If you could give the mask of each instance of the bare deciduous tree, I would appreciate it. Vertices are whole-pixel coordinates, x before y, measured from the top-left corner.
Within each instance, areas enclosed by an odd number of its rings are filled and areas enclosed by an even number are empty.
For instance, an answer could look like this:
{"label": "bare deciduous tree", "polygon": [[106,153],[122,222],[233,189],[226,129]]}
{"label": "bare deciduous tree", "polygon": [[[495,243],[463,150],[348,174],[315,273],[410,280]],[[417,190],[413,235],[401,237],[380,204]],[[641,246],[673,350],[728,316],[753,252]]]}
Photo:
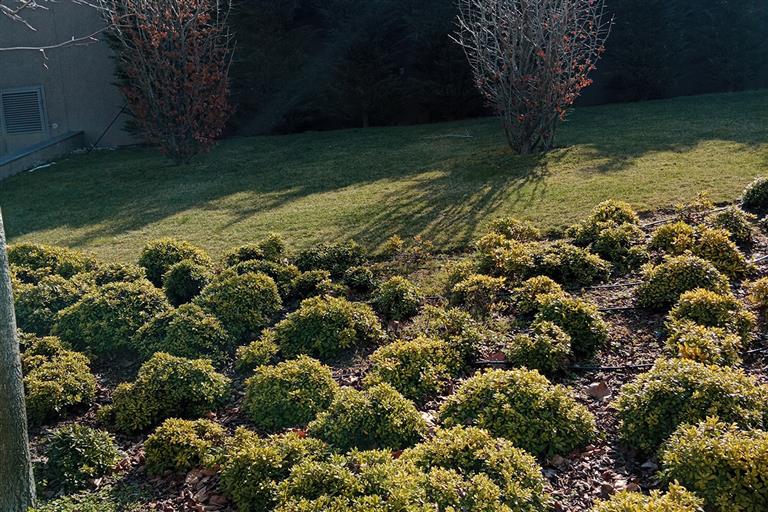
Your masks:
{"label": "bare deciduous tree", "polygon": [[502,120],[507,140],[512,149],[521,155],[550,150],[558,123],[563,120],[581,90],[591,84],[590,73],[603,52],[612,21],[606,14],[604,0],[459,0],[458,30],[453,39],[463,47],[473,71],[476,85]]}

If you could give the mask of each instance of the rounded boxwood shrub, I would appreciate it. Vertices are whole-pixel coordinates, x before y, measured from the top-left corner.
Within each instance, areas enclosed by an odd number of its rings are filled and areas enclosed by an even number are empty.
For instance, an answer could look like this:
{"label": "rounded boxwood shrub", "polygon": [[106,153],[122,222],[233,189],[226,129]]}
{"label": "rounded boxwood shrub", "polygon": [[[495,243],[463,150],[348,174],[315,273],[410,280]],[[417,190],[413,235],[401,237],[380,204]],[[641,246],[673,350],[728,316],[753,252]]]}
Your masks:
{"label": "rounded boxwood shrub", "polygon": [[746,287],[748,291],[748,298],[749,302],[762,311],[768,310],[768,277],[765,277],[748,284]]}
{"label": "rounded boxwood shrub", "polygon": [[195,303],[218,318],[226,329],[238,340],[246,341],[269,325],[282,307],[282,302],[276,285],[273,279],[263,274],[249,274],[224,276],[211,282],[195,300]]}
{"label": "rounded boxwood shrub", "polygon": [[421,300],[421,296],[417,287],[405,278],[400,276],[395,276],[383,283],[377,288],[372,297],[372,304],[375,310],[382,315],[385,319],[397,321],[407,320],[418,314]]}
{"label": "rounded boxwood shrub", "polygon": [[102,286],[116,282],[131,282],[146,279],[146,273],[145,269],[137,265],[117,263],[98,263],[94,270],[77,275],[77,279],[81,279],[85,282],[98,286]]}
{"label": "rounded boxwood shrub", "polygon": [[330,407],[309,424],[308,433],[326,442],[341,452],[354,448],[362,449],[387,448],[398,450],[414,444],[423,438],[427,430],[427,424],[412,402],[405,398],[388,384],[379,384],[361,391],[350,388],[342,388],[336,395]]}
{"label": "rounded boxwood shrub", "polygon": [[277,435],[264,439],[245,429],[241,428],[236,431],[234,438],[228,442],[227,451],[221,463],[221,486],[227,496],[231,498],[241,512],[260,512],[272,510],[277,505],[278,495],[278,484],[289,476],[292,467],[303,461],[327,459],[328,451],[327,445],[316,439],[309,438],[295,432]]}
{"label": "rounded boxwood shrub", "polygon": [[693,254],[711,262],[719,271],[731,277],[737,277],[742,275],[749,271],[752,267],[747,261],[744,255],[730,238],[728,232],[722,229],[698,228],[696,234],[696,239],[692,251]]}
{"label": "rounded boxwood shrub", "polygon": [[267,260],[249,260],[236,265],[231,269],[238,274],[255,273],[262,273],[272,278],[275,282],[282,298],[287,298],[294,292],[294,281],[302,274],[296,266]]}
{"label": "rounded boxwood shrub", "polygon": [[156,424],[169,417],[188,418],[200,417],[216,409],[226,399],[230,383],[228,378],[216,372],[209,360],[202,359],[192,360],[173,356],[163,353],[157,353],[142,365],[134,382],[119,384],[112,395],[112,405],[107,407],[101,415],[106,419],[113,419],[116,426],[121,430],[128,432],[135,432]]}
{"label": "rounded boxwood shrub", "polygon": [[119,453],[114,438],[107,432],[78,424],[69,424],[55,430],[48,439],[45,446],[45,453],[47,460],[44,469],[48,489],[67,493],[88,487],[93,479],[99,478],[109,473],[120,459]]}
{"label": "rounded boxwood shrub", "polygon": [[677,222],[663,225],[655,230],[648,245],[648,249],[654,251],[658,251],[665,254],[676,255],[683,254],[693,248],[695,236],[695,231],[694,227],[684,222]]}
{"label": "rounded boxwood shrub", "polygon": [[20,267],[30,270],[38,270],[46,273],[58,275],[65,278],[69,278],[77,274],[91,270],[95,267],[96,263],[94,259],[78,251],[61,247],[29,243],[21,243],[8,246],[8,254],[9,266]]}
{"label": "rounded boxwood shrub", "polygon": [[753,229],[753,224],[757,222],[757,216],[747,213],[735,206],[731,206],[719,212],[712,214],[706,218],[707,224],[715,228],[725,230],[730,234],[730,238],[737,244],[744,246],[748,246],[752,244],[754,240]]}
{"label": "rounded boxwood shrub", "polygon": [[511,338],[507,343],[503,351],[508,363],[515,367],[525,367],[532,370],[537,370],[545,374],[552,374],[560,372],[566,368],[572,356],[571,343],[571,337],[554,323],[547,321],[538,321],[532,325],[532,332],[528,334],[519,334]]}
{"label": "rounded boxwood shrub", "polygon": [[696,423],[709,416],[716,415],[729,422],[736,422],[745,427],[763,427],[768,411],[768,387],[759,385],[755,379],[736,369],[701,364],[687,359],[659,359],[652,369],[621,388],[620,396],[614,403],[620,422],[620,435],[626,445],[644,454],[653,454],[681,423]]}
{"label": "rounded boxwood shrub", "polygon": [[586,286],[608,279],[612,268],[611,264],[588,250],[562,241],[558,241],[551,244],[539,244],[534,253],[534,265],[527,274],[521,277],[527,278],[545,274],[558,282],[570,285],[579,285]]}
{"label": "rounded boxwood shrub", "polygon": [[511,295],[511,307],[515,314],[524,316],[536,314],[541,306],[540,297],[550,295],[556,295],[567,296],[566,292],[562,289],[561,285],[550,278],[545,276],[536,276],[528,279],[512,290]]}
{"label": "rounded boxwood shrub", "polygon": [[43,335],[49,334],[58,313],[65,308],[77,302],[88,290],[88,286],[73,280],[69,280],[57,275],[50,275],[42,278],[37,284],[23,284],[14,289],[14,301],[17,324],[20,329],[27,332]]}
{"label": "rounded boxwood shrub", "polygon": [[300,356],[295,359],[283,362],[275,366],[263,366],[256,368],[253,375],[245,381],[245,396],[242,407],[244,411],[259,429],[274,432],[287,428],[304,427],[320,413],[329,407],[338,389],[330,368],[316,360],[305,356]]}
{"label": "rounded boxwood shrub", "polygon": [[477,358],[480,346],[484,344],[486,337],[490,336],[480,323],[475,320],[466,312],[457,308],[443,308],[430,305],[426,305],[421,312],[402,332],[409,337],[414,337],[424,336],[443,340],[459,353],[465,369]]}
{"label": "rounded boxwood shrub", "polygon": [[506,217],[492,220],[489,227],[489,232],[498,234],[510,240],[514,240],[526,242],[540,240],[543,236],[541,230],[531,223],[527,221],[523,221],[512,217]]}
{"label": "rounded boxwood shrub", "polygon": [[665,343],[667,352],[672,356],[691,360],[706,364],[733,366],[741,363],[742,340],[739,336],[721,328],[715,327],[707,327],[688,320],[680,320],[667,325],[669,335]]}
{"label": "rounded boxwood shrub", "polygon": [[607,228],[624,225],[636,226],[639,222],[639,218],[636,213],[628,203],[614,200],[609,200],[603,202],[596,206],[588,217],[579,223],[572,226],[567,230],[566,235],[573,238],[575,244],[583,246],[587,246],[595,242],[601,231]]}
{"label": "rounded boxwood shrub", "polygon": [[659,491],[651,491],[650,495],[646,495],[639,492],[621,491],[606,501],[598,500],[592,508],[592,512],[701,512],[704,501],[678,484],[673,484],[665,494]]}
{"label": "rounded boxwood shrub", "polygon": [[369,358],[370,368],[365,380],[367,386],[385,383],[389,384],[408,399],[420,402],[444,393],[448,388],[452,379],[460,373],[464,365],[461,355],[447,341],[421,336],[413,340],[399,340],[377,349]]}
{"label": "rounded boxwood shrub", "polygon": [[645,233],[637,225],[625,223],[616,225],[608,222],[595,236],[590,246],[591,250],[605,260],[611,262],[620,272],[626,272],[638,268],[648,260],[648,254],[645,248],[641,245],[645,238]]}
{"label": "rounded boxwood shrub", "polygon": [[319,295],[338,295],[337,290],[337,286],[331,279],[330,271],[324,270],[315,270],[311,271],[303,272],[294,279],[291,285],[293,298],[300,300]]}
{"label": "rounded boxwood shrub", "polygon": [[163,293],[146,280],[141,281],[113,283],[94,289],[86,294],[76,303],[61,311],[52,329],[53,333],[76,348],[106,359],[113,359],[134,349],[131,341],[135,332],[150,319],[158,314],[171,308]]}
{"label": "rounded boxwood shrub", "polygon": [[475,315],[481,317],[489,314],[498,307],[499,298],[504,289],[506,283],[506,279],[502,277],[497,278],[480,274],[472,274],[454,285],[451,291],[451,302],[455,305],[463,306],[469,311]]}
{"label": "rounded boxwood shrub", "polygon": [[174,419],[166,419],[152,434],[148,436],[144,444],[147,471],[151,475],[160,475],[167,471],[185,473],[196,467],[200,466],[210,454],[213,449],[223,446],[226,436],[226,431],[222,426],[212,421],[203,419],[194,420]]}
{"label": "rounded boxwood shrub", "polygon": [[262,332],[262,335],[257,339],[246,345],[238,347],[236,354],[235,366],[237,370],[242,373],[248,373],[260,366],[269,364],[275,361],[279,352],[279,347],[275,340],[275,336],[274,331],[268,329]]}
{"label": "rounded boxwood shrub", "polygon": [[768,213],[768,178],[762,177],[758,177],[745,188],[742,197],[742,206],[745,210],[758,213]]}
{"label": "rounded boxwood shrub", "polygon": [[565,387],[551,384],[547,379],[535,370],[518,369],[514,370],[490,370],[479,374],[465,381],[452,396],[448,398],[440,408],[440,418],[446,427],[462,425],[479,427],[485,429],[494,436],[508,439],[516,446],[535,454],[566,454],[589,443],[596,435],[595,420],[587,408],[577,403]]}
{"label": "rounded boxwood shrub", "polygon": [[701,288],[720,293],[727,293],[729,289],[729,280],[717,270],[713,264],[699,257],[687,255],[668,258],[659,265],[645,267],[643,274],[643,282],[636,290],[636,296],[637,302],[640,307],[652,309],[664,309],[676,303],[681,295],[687,291]]}
{"label": "rounded boxwood shrub", "polygon": [[353,241],[348,241],[334,244],[326,243],[322,243],[314,247],[300,251],[296,257],[295,263],[301,271],[319,270],[327,270],[335,277],[341,277],[348,268],[355,266],[359,266],[365,262],[365,254],[361,246]]}
{"label": "rounded boxwood shrub", "polygon": [[148,358],[158,352],[164,352],[175,356],[191,358],[206,357],[217,363],[224,362],[233,343],[231,336],[216,317],[206,312],[196,304],[184,304],[178,308],[165,311],[151,319],[136,332],[134,339],[134,343],[138,351],[144,358]]}
{"label": "rounded boxwood shrub", "polygon": [[345,466],[341,457],[335,457],[327,461],[301,461],[293,467],[288,478],[279,485],[279,493],[284,504],[281,508],[285,509],[285,502],[291,502],[295,505],[299,502],[311,501],[323,497],[343,497],[352,498],[363,492],[363,486],[354,473]]}
{"label": "rounded boxwood shrub", "polygon": [[434,437],[406,450],[401,457],[402,461],[411,462],[424,471],[429,472],[435,469],[453,470],[465,477],[471,477],[481,475],[487,476],[501,490],[500,501],[512,510],[534,512],[547,510],[551,500],[545,491],[546,482],[536,461],[533,457],[506,439],[494,438],[487,431],[472,427],[455,427],[448,429],[438,429]]}
{"label": "rounded boxwood shrub", "polygon": [[346,270],[343,277],[343,283],[356,293],[370,293],[376,288],[377,284],[375,276],[371,268],[367,266],[354,266]]}
{"label": "rounded boxwood shrub", "polygon": [[756,316],[748,310],[730,293],[720,294],[704,289],[695,289],[682,294],[676,305],[670,311],[668,323],[673,324],[680,321],[689,320],[706,327],[715,327],[722,328],[739,335],[746,345],[753,337],[752,333],[756,325]]}
{"label": "rounded boxwood shrub", "polygon": [[368,305],[348,301],[342,298],[325,296],[309,298],[303,301],[298,309],[291,313],[274,327],[275,338],[285,356],[290,358],[302,354],[322,359],[335,357],[345,350],[368,344],[374,344],[382,340],[384,336],[379,320]]}
{"label": "rounded boxwood shrub", "polygon": [[186,259],[172,265],[165,274],[163,274],[162,281],[163,289],[169,301],[176,306],[187,303],[200,294],[203,288],[209,284],[214,277],[208,266],[199,264],[189,259]]}
{"label": "rounded boxwood shrub", "polygon": [[209,256],[201,249],[185,241],[181,241],[168,238],[149,241],[142,250],[138,264],[146,270],[147,278],[157,287],[162,286],[162,277],[173,265],[183,260],[190,260],[197,264],[210,267],[212,262]]}
{"label": "rounded boxwood shrub", "polygon": [[706,510],[722,512],[742,512],[764,510],[768,508],[768,433],[760,430],[742,431],[736,425],[723,423],[716,418],[709,418],[696,425],[682,425],[666,442],[661,452],[662,474],[667,481],[677,481],[705,500]]}
{"label": "rounded boxwood shrub", "polygon": [[535,317],[536,322],[552,322],[563,330],[571,339],[571,349],[574,355],[579,358],[588,358],[593,356],[608,343],[608,325],[603,319],[597,307],[593,304],[585,300],[563,295],[555,294],[539,296],[541,304],[538,312]]}
{"label": "rounded boxwood shrub", "polygon": [[224,260],[226,266],[231,267],[246,261],[261,260],[266,260],[276,262],[282,262],[287,256],[287,247],[284,238],[278,234],[272,233],[257,243],[246,244],[231,250],[225,255]]}
{"label": "rounded boxwood shrub", "polygon": [[65,349],[59,339],[54,337],[46,337],[27,341],[28,346],[22,356],[27,415],[32,425],[38,425],[58,416],[63,412],[74,407],[89,405],[95,397],[97,385],[95,377],[90,371],[88,358],[82,354]]}

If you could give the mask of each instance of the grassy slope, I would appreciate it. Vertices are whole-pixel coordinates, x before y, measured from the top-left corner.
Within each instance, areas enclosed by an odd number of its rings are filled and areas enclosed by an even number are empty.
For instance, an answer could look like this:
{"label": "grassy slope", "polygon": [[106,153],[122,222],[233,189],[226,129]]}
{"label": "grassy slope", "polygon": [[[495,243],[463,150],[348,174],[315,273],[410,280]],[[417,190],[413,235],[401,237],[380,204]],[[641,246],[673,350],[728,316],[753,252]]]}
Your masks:
{"label": "grassy slope", "polygon": [[[748,93],[683,98],[667,101],[584,108],[574,113],[560,133],[558,149],[543,157],[515,157],[507,150],[496,122],[489,119],[434,125],[345,131],[229,140],[191,166],[173,167],[151,150],[139,149],[74,156],[50,168],[1,182],[0,199],[11,241],[25,240],[59,244],[91,250],[104,258],[133,260],[146,240],[162,236],[185,238],[216,253],[271,231],[282,232],[297,249],[322,240],[352,237],[374,248],[391,235],[424,235],[444,250],[465,246],[492,217],[511,214],[534,221],[545,227],[560,227],[578,219],[599,201],[612,197],[627,200],[640,210],[669,206],[707,189],[715,200],[735,199],[745,184],[761,173],[768,173],[768,90]],[[468,134],[473,138],[449,137]]]}

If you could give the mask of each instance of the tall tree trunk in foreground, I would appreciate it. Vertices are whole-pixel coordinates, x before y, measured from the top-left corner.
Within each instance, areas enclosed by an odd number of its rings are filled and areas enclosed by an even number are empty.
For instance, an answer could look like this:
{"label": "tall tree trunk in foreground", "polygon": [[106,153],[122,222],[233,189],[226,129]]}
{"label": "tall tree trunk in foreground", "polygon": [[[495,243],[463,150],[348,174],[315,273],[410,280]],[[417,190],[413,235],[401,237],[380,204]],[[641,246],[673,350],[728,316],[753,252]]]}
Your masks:
{"label": "tall tree trunk in foreground", "polygon": [[0,211],[0,410],[0,512],[24,512],[33,505],[35,498],[35,490],[28,439],[27,424],[20,353],[15,320],[14,306],[2,216]]}

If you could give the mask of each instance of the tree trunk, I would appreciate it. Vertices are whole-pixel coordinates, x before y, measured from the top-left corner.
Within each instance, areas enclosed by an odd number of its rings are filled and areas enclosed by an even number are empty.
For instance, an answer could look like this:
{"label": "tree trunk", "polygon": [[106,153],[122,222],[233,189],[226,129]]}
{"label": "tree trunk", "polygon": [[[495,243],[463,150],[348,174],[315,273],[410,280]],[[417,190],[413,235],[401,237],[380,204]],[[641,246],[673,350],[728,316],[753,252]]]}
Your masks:
{"label": "tree trunk", "polygon": [[0,512],[24,512],[33,505],[35,498],[35,490],[30,452],[29,448],[21,362],[14,310],[14,306],[2,216],[0,211],[0,402],[2,409],[0,413]]}

